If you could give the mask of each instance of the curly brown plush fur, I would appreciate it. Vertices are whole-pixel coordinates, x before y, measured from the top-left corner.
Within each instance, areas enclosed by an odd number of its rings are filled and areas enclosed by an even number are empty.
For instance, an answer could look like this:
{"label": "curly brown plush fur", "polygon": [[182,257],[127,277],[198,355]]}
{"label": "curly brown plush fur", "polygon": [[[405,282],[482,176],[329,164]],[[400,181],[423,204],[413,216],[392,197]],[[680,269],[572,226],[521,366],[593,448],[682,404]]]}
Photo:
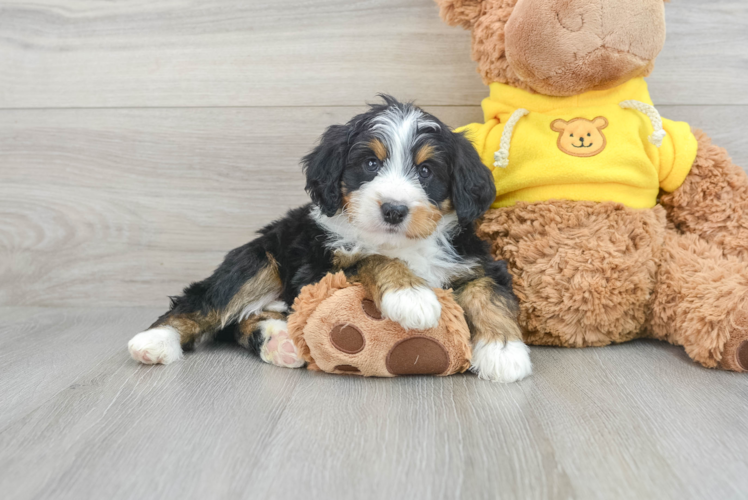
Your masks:
{"label": "curly brown plush fur", "polygon": [[652,337],[685,347],[686,352],[691,358],[705,366],[712,368],[719,367],[736,371],[746,371],[748,365],[741,366],[737,357],[746,355],[737,351],[744,341],[748,339],[748,266],[741,260],[735,257],[725,257],[721,248],[692,234],[681,235],[668,230],[664,244],[651,306],[652,312],[647,331]]}
{"label": "curly brown plush fur", "polygon": [[654,287],[658,255],[665,233],[665,210],[632,210],[620,204],[564,201],[560,200],[533,204],[519,203],[512,207],[488,211],[479,226],[479,235],[491,241],[494,257],[506,260],[513,275],[514,290],[520,301],[520,324],[525,330],[525,341],[532,344],[581,347],[602,345],[629,340],[639,335],[646,318],[649,299]]}
{"label": "curly brown plush fur", "polygon": [[669,218],[681,232],[696,234],[708,241],[718,245],[726,255],[748,258],[748,178],[743,170],[732,162],[726,150],[713,144],[708,136],[700,130],[693,130],[699,144],[698,154],[690,173],[683,185],[672,194],[664,194],[659,201],[667,210]]}

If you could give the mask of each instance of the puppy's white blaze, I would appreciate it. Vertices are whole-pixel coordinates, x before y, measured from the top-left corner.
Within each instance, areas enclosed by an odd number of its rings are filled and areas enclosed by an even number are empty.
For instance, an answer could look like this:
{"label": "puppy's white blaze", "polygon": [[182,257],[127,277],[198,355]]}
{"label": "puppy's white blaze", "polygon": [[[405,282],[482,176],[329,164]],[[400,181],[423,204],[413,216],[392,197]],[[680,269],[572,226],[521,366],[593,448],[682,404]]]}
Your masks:
{"label": "puppy's white blaze", "polygon": [[427,129],[436,130],[440,129],[439,125],[435,122],[424,118],[423,114],[420,110],[411,107],[404,109],[394,107],[388,109],[374,119],[372,129],[386,144],[389,155],[384,167],[389,167],[404,174],[410,173],[413,166],[411,156],[411,151],[418,138],[419,131]]}
{"label": "puppy's white blaze", "polygon": [[140,333],[134,336],[128,343],[128,349],[133,359],[144,364],[168,364],[178,360],[182,359],[183,355],[180,343],[180,336],[178,331],[174,328],[170,326],[161,326]]}
{"label": "puppy's white blaze", "polygon": [[406,164],[410,167],[410,161],[408,154],[410,150],[410,146],[414,141],[419,119],[422,115],[420,111],[414,108],[409,108],[405,110],[396,107],[390,108],[379,116],[375,118],[372,130],[380,135],[386,144],[389,154],[387,163],[391,166],[398,168],[404,168]]}
{"label": "puppy's white blaze", "polygon": [[407,172],[386,164],[376,177],[370,182],[364,185],[361,190],[377,200],[389,200],[398,202],[406,205],[410,207],[416,202],[424,203],[428,201],[426,194],[417,179],[414,171]]}
{"label": "puppy's white blaze", "polygon": [[528,376],[532,373],[532,365],[529,354],[529,349],[522,341],[512,341],[505,343],[498,341],[491,342],[477,341],[473,347],[471,366],[470,370],[477,374],[479,378],[496,382],[509,383],[521,380]]}
{"label": "puppy's white blaze", "polygon": [[381,309],[383,316],[396,322],[407,329],[425,330],[437,326],[441,315],[441,305],[433,291],[425,287],[412,287],[385,293],[382,298]]}

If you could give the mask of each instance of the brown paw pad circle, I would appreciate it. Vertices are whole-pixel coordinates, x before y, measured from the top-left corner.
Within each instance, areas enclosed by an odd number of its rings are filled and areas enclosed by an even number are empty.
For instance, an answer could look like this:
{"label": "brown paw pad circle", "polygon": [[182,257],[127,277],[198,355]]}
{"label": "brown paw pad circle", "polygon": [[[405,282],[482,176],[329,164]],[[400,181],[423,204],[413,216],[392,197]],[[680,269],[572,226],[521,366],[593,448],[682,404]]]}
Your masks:
{"label": "brown paw pad circle", "polygon": [[377,308],[375,304],[372,300],[368,299],[364,299],[362,302],[362,307],[366,315],[373,319],[378,320],[382,320],[383,318],[381,312]]}
{"label": "brown paw pad circle", "polygon": [[736,353],[736,356],[738,364],[743,370],[748,371],[748,340],[744,340],[739,346]]}
{"label": "brown paw pad circle", "polygon": [[341,324],[334,326],[330,333],[330,341],[335,348],[347,354],[355,354],[361,352],[365,346],[365,340],[363,335],[359,329],[352,325],[348,324]]}
{"label": "brown paw pad circle", "polygon": [[443,373],[449,368],[449,356],[444,346],[432,338],[423,336],[415,336],[400,341],[394,345],[387,355],[386,365],[389,372],[394,375],[438,375]]}

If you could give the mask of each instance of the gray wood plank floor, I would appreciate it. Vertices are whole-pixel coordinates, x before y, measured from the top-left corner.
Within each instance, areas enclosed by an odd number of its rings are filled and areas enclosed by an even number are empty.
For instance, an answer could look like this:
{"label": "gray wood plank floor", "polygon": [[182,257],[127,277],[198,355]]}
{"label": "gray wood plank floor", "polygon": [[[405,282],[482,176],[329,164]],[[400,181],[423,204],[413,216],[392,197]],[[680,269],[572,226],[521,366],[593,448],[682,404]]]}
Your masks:
{"label": "gray wood plank floor", "polygon": [[[470,34],[442,24],[432,0],[251,0],[187,1],[12,0],[0,2],[0,499],[284,498],[340,499],[748,498],[748,376],[706,370],[691,363],[680,348],[646,341],[593,350],[533,348],[534,376],[510,387],[480,382],[472,376],[370,380],[272,368],[231,345],[207,345],[175,366],[146,368],[130,360],[124,347],[130,336],[146,327],[167,305],[166,297],[210,272],[228,250],[248,240],[256,229],[306,200],[298,161],[328,124],[346,121],[379,91],[414,100],[454,126],[481,119],[480,100],[487,94],[470,59]],[[748,3],[744,0],[677,0],[667,4],[668,42],[648,83],[662,115],[701,127],[743,167],[748,167],[748,140],[743,119],[748,109]]]}
{"label": "gray wood plank floor", "polygon": [[5,498],[116,499],[175,498],[380,498],[384,499],[563,498],[745,498],[748,487],[747,379],[742,375],[706,370],[693,364],[680,348],[646,340],[608,348],[576,350],[533,348],[534,376],[515,385],[485,383],[470,375],[441,378],[360,379],[269,367],[233,345],[206,345],[173,366],[142,366],[129,359],[123,346],[131,333],[148,325],[159,310],[152,308],[65,309],[9,307],[0,309],[0,402],[0,490]]}

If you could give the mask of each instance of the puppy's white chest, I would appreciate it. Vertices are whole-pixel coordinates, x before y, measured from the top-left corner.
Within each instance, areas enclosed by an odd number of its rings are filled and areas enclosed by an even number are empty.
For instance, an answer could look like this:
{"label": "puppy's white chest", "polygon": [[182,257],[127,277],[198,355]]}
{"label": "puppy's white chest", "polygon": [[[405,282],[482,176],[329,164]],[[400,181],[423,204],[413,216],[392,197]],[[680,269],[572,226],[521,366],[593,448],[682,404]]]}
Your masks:
{"label": "puppy's white chest", "polygon": [[431,245],[418,245],[413,247],[405,248],[381,249],[380,253],[388,257],[400,259],[406,263],[413,273],[426,281],[430,287],[440,288],[445,286],[456,276],[461,274],[469,267],[467,263],[450,255],[437,245],[432,243]]}

